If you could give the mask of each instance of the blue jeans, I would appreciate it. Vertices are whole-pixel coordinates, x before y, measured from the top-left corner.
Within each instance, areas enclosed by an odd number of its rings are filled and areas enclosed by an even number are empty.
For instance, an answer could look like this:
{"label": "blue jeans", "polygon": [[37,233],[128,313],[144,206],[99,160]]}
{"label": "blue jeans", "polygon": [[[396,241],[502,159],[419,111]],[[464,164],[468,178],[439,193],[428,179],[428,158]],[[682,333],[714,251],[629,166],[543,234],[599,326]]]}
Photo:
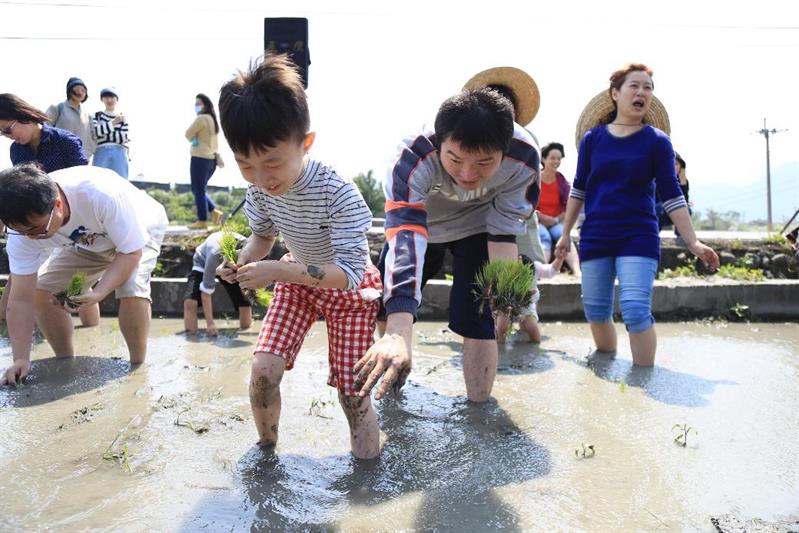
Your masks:
{"label": "blue jeans", "polygon": [[563,233],[563,223],[558,223],[548,228],[539,222],[538,230],[543,250],[549,255],[555,243],[559,240]]}
{"label": "blue jeans", "polygon": [[197,217],[199,221],[207,221],[208,217],[208,213],[214,210],[216,206],[206,192],[208,183],[216,169],[216,163],[215,159],[209,159],[192,156],[190,165],[191,187],[194,196],[197,212]]}
{"label": "blue jeans", "polygon": [[658,265],[657,260],[647,257],[624,256],[620,257],[605,257],[582,262],[582,300],[586,319],[593,323],[606,323],[611,321],[614,307],[614,281],[618,277],[620,288],[620,305],[623,320],[628,331],[634,333],[640,333],[653,326],[654,320],[651,311],[652,292]]}
{"label": "blue jeans", "polygon": [[96,166],[113,170],[122,177],[128,179],[128,156],[127,149],[122,145],[113,143],[98,145],[93,157],[93,166]]}

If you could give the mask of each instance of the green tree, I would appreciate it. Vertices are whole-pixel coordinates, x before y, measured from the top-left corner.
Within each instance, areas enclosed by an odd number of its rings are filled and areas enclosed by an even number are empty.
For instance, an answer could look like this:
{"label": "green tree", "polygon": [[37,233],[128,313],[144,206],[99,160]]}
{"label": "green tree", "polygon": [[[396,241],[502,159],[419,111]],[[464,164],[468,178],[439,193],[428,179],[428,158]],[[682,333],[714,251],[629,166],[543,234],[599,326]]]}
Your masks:
{"label": "green tree", "polygon": [[359,189],[372,213],[373,217],[383,218],[385,215],[385,197],[381,185],[373,176],[373,171],[369,170],[366,174],[360,173],[353,180]]}

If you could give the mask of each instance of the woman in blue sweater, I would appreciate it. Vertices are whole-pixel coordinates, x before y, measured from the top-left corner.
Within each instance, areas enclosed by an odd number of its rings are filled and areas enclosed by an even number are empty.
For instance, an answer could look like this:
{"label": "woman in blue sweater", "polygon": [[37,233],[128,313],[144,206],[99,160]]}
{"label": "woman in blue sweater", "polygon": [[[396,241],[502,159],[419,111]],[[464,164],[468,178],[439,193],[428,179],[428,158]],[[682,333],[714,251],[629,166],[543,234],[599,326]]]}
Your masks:
{"label": "woman in blue sweater", "polygon": [[660,244],[655,204],[655,191],[663,201],[664,209],[682,235],[689,250],[711,268],[718,267],[719,259],[713,250],[697,240],[675,172],[673,147],[666,133],[648,124],[644,120],[653,100],[652,70],[641,64],[632,64],[611,74],[609,93],[614,108],[599,124],[585,134],[580,143],[576,174],[567,205],[563,233],[556,246],[558,257],[565,257],[571,246],[568,236],[583,205],[585,209],[585,218],[581,231],[579,254],[582,268],[582,297],[584,309],[597,350],[603,352],[615,352],[617,347],[616,331],[612,319],[615,278],[619,280],[622,317],[629,334],[633,363],[642,366],[653,366],[657,344],[651,307],[652,291],[658,265]]}
{"label": "woman in blue sweater", "polygon": [[[48,115],[14,94],[5,93],[0,95],[0,134],[13,140],[10,149],[10,158],[13,165],[34,161],[39,163],[46,173],[60,169],[89,164],[81,139],[70,131],[50,126],[46,123],[49,119]],[[80,315],[83,326],[93,326],[99,324],[99,305],[81,307]],[[10,279],[0,300],[0,321],[5,320],[6,303],[10,289]],[[4,231],[4,225],[0,221],[0,232]]]}

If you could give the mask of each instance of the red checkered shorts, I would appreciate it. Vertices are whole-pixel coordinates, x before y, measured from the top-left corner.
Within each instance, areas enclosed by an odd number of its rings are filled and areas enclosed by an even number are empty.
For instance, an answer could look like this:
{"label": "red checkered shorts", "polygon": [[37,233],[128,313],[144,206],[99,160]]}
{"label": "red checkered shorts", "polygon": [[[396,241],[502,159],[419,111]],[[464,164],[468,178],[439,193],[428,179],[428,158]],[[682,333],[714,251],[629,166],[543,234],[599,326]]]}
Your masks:
{"label": "red checkered shorts", "polygon": [[[372,344],[382,287],[379,270],[369,263],[360,287],[354,290],[316,288],[299,284],[276,283],[271,301],[254,351],[274,354],[286,360],[287,370],[292,368],[308,330],[318,318],[324,317],[327,325],[329,370],[328,385],[336,388],[346,395],[356,395],[352,369]],[[288,254],[281,259],[293,261]]]}

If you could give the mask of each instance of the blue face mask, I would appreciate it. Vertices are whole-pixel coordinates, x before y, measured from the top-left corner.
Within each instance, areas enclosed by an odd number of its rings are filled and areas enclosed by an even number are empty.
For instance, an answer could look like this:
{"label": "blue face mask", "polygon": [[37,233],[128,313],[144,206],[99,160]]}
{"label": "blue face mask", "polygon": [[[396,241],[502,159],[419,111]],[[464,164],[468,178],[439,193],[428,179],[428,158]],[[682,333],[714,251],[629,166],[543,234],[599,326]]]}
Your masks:
{"label": "blue face mask", "polygon": [[195,105],[194,110],[195,108],[195,113],[198,114],[203,110],[203,106],[199,105]]}

